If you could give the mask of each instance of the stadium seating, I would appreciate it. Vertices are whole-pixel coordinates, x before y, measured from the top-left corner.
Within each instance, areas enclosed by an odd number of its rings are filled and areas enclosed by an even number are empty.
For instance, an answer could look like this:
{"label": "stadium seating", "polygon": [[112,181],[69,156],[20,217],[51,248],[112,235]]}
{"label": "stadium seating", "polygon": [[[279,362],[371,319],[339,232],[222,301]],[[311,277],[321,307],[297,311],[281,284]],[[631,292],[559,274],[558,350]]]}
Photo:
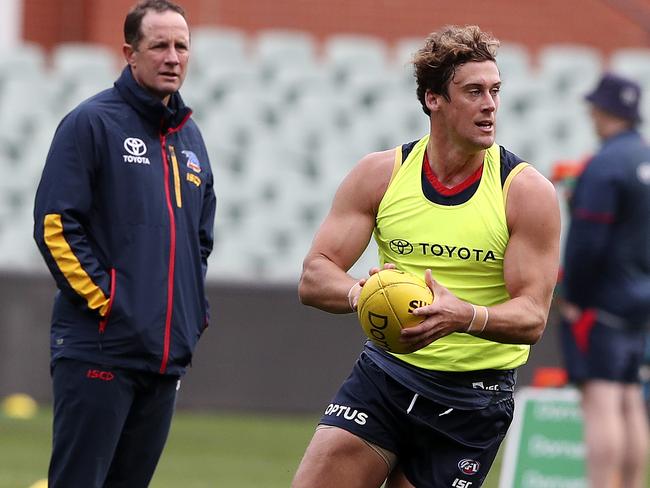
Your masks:
{"label": "stadium seating", "polygon": [[572,100],[581,96],[594,86],[600,75],[604,66],[602,57],[596,49],[580,45],[552,44],[544,47],[539,51],[537,76],[541,77],[553,93],[554,97]]}
{"label": "stadium seating", "polygon": [[650,48],[623,48],[614,52],[609,61],[609,68],[613,71],[634,78],[639,82],[645,84],[650,83]]}
{"label": "stadium seating", "polygon": [[60,76],[67,80],[82,78],[87,78],[96,76],[105,77],[112,77],[117,73],[120,61],[110,49],[103,45],[99,45],[84,43],[71,42],[58,45],[52,49],[51,60],[53,70]]}
{"label": "stadium seating", "polygon": [[33,43],[23,43],[15,46],[4,48],[0,48],[0,82],[5,80],[10,77],[32,78],[42,76],[46,69],[46,55],[44,49],[38,45]]}
{"label": "stadium seating", "polygon": [[29,148],[42,132],[52,132],[52,120],[54,111],[53,104],[53,96],[56,88],[51,84],[43,84],[41,75],[31,78],[12,77],[4,81],[0,90],[0,123],[2,127],[0,134],[0,144],[6,159],[0,163],[15,167],[25,165],[30,167],[38,163],[24,159]]}
{"label": "stadium seating", "polygon": [[533,70],[533,61],[527,49],[518,43],[506,43],[501,44],[498,50],[499,67],[501,78],[506,82],[513,79],[527,76]]}
{"label": "stadium seating", "polygon": [[326,66],[331,70],[335,82],[345,83],[351,71],[362,71],[379,74],[386,69],[389,57],[388,47],[380,39],[368,36],[349,34],[338,34],[325,39],[323,47],[323,60]]}
{"label": "stadium seating", "polygon": [[[421,39],[404,38],[390,44],[374,37],[343,34],[330,37],[319,44],[310,34],[288,30],[265,30],[251,36],[237,29],[202,26],[193,30],[191,69],[182,92],[203,131],[213,165],[218,202],[214,252],[209,269],[209,280],[297,282],[304,256],[342,178],[364,154],[417,139],[428,130],[428,122],[415,95],[415,83],[410,60],[420,46]],[[54,131],[62,115],[84,99],[111,85],[120,68],[120,61],[101,47],[66,43],[53,50],[49,59],[38,45],[25,44],[9,51],[0,51],[0,217],[0,269],[44,270],[31,238],[31,207],[38,178]],[[650,121],[650,50],[634,49],[619,50],[607,59],[586,46],[549,45],[534,55],[520,45],[505,42],[497,55],[503,82],[497,140],[550,176],[553,163],[560,159],[580,159],[598,146],[582,97],[606,67],[637,78],[646,91],[643,108],[645,118]],[[362,275],[376,262],[376,249],[372,243],[352,272]]]}
{"label": "stadium seating", "polygon": [[259,32],[252,43],[251,56],[260,66],[263,77],[267,80],[273,79],[277,72],[287,68],[296,68],[309,69],[315,64],[317,55],[316,51],[317,47],[315,38],[306,32],[276,29],[270,29]]}
{"label": "stadium seating", "polygon": [[202,76],[214,69],[223,66],[237,66],[245,64],[248,56],[248,39],[244,32],[236,29],[224,28],[218,28],[210,26],[199,26],[192,30],[190,74],[198,76]]}

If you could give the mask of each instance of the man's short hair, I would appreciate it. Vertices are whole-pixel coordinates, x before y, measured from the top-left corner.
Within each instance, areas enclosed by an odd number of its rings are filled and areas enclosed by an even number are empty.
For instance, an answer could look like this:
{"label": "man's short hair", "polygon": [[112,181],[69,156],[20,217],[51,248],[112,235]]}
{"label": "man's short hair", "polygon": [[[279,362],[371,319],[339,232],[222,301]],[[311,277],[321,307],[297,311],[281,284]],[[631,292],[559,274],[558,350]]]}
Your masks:
{"label": "man's short hair", "polygon": [[124,24],[124,37],[125,43],[129,44],[136,50],[143,36],[141,29],[142,20],[146,13],[151,10],[157,12],[164,12],[170,10],[178,13],[185,18],[185,11],[181,6],[168,0],[144,0],[139,2],[130,10],[126,16]]}
{"label": "man's short hair", "polygon": [[448,88],[458,66],[468,62],[496,61],[496,52],[500,42],[490,34],[482,31],[477,25],[468,25],[463,27],[457,26],[447,26],[438,31],[432,33],[426,38],[424,46],[415,53],[413,61],[417,87],[417,96],[425,113],[430,116],[430,111],[426,106],[425,97],[427,90],[443,96],[449,101]]}

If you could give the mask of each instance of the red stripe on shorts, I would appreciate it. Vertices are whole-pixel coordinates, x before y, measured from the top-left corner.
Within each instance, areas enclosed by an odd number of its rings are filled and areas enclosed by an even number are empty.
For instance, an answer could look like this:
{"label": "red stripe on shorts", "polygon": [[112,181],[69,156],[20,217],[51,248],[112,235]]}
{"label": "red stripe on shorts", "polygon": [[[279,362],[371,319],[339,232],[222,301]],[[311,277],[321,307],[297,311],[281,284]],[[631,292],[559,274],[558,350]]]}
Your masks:
{"label": "red stripe on shorts", "polygon": [[592,309],[585,309],[577,321],[572,324],[572,330],[578,349],[583,353],[587,353],[589,342],[589,335],[591,330],[595,324],[597,316],[596,310]]}

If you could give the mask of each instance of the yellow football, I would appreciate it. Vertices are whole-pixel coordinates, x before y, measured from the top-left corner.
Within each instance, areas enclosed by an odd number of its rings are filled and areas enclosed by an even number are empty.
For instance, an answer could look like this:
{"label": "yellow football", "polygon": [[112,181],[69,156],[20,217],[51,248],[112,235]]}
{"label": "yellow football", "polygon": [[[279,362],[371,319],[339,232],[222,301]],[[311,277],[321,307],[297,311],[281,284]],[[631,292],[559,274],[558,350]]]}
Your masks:
{"label": "yellow football", "polygon": [[384,350],[395,353],[405,353],[405,347],[399,340],[401,330],[419,324],[424,318],[413,315],[412,311],[416,308],[431,304],[434,300],[434,296],[424,280],[412,274],[394,269],[384,269],[369,277],[361,290],[357,306],[358,319],[367,337]]}

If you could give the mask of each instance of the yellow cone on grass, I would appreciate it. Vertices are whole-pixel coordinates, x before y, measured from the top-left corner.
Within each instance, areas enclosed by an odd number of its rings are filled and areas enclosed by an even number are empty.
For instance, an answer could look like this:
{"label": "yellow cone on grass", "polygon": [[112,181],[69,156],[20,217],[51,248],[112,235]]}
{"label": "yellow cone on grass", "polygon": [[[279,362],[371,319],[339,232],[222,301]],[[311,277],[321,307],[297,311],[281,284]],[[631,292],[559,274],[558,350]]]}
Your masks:
{"label": "yellow cone on grass", "polygon": [[36,414],[38,407],[34,399],[29,395],[22,393],[17,393],[6,396],[3,400],[1,406],[3,414],[9,418],[26,419],[32,418]]}

